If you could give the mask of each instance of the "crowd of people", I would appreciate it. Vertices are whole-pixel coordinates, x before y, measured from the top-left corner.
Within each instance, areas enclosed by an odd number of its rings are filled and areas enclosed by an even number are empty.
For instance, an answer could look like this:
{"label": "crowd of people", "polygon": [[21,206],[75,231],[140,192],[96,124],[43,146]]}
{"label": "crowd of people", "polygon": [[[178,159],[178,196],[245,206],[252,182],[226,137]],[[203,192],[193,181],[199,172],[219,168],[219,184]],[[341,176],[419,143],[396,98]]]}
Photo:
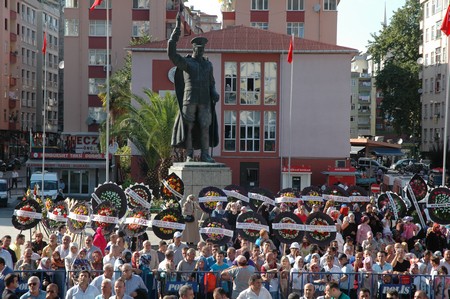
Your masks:
{"label": "crowd of people", "polygon": [[[78,245],[67,231],[66,225],[61,225],[57,232],[46,237],[39,231],[34,231],[33,241],[25,241],[25,236],[20,234],[13,240],[7,235],[1,239],[0,260],[0,292],[4,298],[195,298],[233,299],[254,298],[289,299],[298,298],[449,298],[450,282],[450,266],[449,233],[446,227],[435,223],[427,223],[428,228],[415,224],[410,216],[395,220],[388,210],[380,211],[371,203],[336,206],[331,200],[323,206],[315,204],[310,212],[301,201],[293,212],[304,222],[308,214],[320,211],[331,215],[337,229],[336,238],[326,245],[311,244],[306,237],[300,242],[284,244],[275,238],[270,230],[261,229],[258,240],[252,242],[237,233],[227,244],[216,244],[211,240],[200,240],[200,236],[197,216],[198,202],[194,196],[189,196],[182,208],[183,216],[191,215],[193,219],[182,232],[176,231],[170,241],[160,240],[153,248],[147,234],[131,238],[119,230],[105,237],[101,228],[97,229],[94,235],[85,234]],[[235,229],[238,215],[250,209],[238,201],[229,203],[225,209],[219,204],[210,216],[225,220]],[[275,218],[272,214],[289,208],[282,204],[267,216],[269,222]],[[177,283],[179,287],[171,289],[166,286]]]}

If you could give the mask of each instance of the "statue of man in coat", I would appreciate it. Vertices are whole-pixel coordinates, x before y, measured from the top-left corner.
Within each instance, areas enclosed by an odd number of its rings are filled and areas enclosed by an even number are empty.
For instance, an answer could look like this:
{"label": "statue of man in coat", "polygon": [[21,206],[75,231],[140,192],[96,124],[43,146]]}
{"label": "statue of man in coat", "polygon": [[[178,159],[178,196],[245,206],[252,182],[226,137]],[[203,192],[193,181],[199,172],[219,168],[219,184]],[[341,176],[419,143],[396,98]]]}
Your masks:
{"label": "statue of man in coat", "polygon": [[209,148],[217,146],[218,142],[218,130],[217,121],[215,113],[215,104],[219,99],[219,95],[216,90],[212,63],[203,56],[205,46],[208,41],[205,37],[196,37],[191,40],[193,47],[193,53],[184,57],[178,54],[176,48],[181,32],[180,26],[181,18],[180,13],[178,13],[176,27],[172,33],[168,43],[167,52],[170,59],[177,67],[175,75],[175,88],[180,110],[175,123],[172,136],[172,146],[176,147],[185,148],[187,156],[186,162],[193,161],[193,157],[194,149],[201,149],[201,154],[200,158],[202,162],[214,163],[215,162],[209,153]]}

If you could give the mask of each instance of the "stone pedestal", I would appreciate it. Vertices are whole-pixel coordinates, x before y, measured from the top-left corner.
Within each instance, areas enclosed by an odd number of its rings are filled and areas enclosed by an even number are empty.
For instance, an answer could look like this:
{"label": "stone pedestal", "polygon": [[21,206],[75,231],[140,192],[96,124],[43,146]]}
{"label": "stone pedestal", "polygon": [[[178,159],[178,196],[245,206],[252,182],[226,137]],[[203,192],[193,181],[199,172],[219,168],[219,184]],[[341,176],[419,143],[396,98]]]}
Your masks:
{"label": "stone pedestal", "polygon": [[210,186],[221,188],[231,184],[231,178],[232,176],[231,169],[222,163],[189,162],[187,163],[174,163],[172,167],[169,170],[169,174],[173,172],[179,176],[184,181],[184,196],[183,201],[188,195],[193,194],[197,197],[200,191],[204,188]]}

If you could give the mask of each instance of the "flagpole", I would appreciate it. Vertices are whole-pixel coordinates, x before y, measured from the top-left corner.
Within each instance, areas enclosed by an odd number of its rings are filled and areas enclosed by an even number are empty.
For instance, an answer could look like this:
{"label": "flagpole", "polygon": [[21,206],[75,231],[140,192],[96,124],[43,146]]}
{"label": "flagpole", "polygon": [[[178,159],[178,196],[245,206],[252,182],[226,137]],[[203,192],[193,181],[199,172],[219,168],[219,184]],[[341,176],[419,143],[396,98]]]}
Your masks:
{"label": "flagpole", "polygon": [[110,126],[110,68],[110,51],[109,46],[110,42],[109,31],[109,0],[106,0],[106,57],[106,73],[107,71],[106,78],[106,148],[105,152],[106,166],[106,182],[109,182],[109,167],[110,165],[109,158]]}
{"label": "flagpole", "polygon": [[[45,165],[45,158],[46,136],[46,123],[47,113],[46,109],[47,105],[47,82],[46,78],[47,74],[46,51],[46,35],[45,37],[46,32],[44,31],[43,47],[42,50],[44,57],[44,78],[43,83],[44,81],[43,104],[43,111],[42,142],[42,178],[41,185],[42,183],[41,190],[41,199],[44,203],[44,192],[45,188],[44,187]],[[43,28],[46,25],[44,24]]]}
{"label": "flagpole", "polygon": [[[290,94],[289,115],[289,146],[288,167],[288,174],[289,180],[288,187],[292,188],[291,167],[292,144],[292,119],[293,91],[293,76],[294,64],[294,60],[292,57],[291,66],[290,90]],[[291,40],[292,48],[292,52],[291,54],[293,58],[294,40],[294,34],[292,32]]]}
{"label": "flagpole", "polygon": [[443,152],[443,167],[442,182],[442,186],[446,186],[445,182],[446,178],[446,157],[447,149],[448,129],[448,116],[449,108],[448,110],[449,105],[450,79],[449,73],[450,75],[450,68],[448,60],[447,62],[447,75],[446,88],[445,109],[444,131]]}

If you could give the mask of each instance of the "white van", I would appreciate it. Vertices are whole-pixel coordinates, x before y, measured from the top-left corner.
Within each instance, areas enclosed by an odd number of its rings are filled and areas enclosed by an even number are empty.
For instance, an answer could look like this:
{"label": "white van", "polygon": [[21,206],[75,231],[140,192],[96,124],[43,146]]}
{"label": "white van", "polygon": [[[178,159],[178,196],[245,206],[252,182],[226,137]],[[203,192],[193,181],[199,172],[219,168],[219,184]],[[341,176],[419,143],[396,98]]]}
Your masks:
{"label": "white van", "polygon": [[[58,187],[59,182],[58,175],[56,172],[49,172],[45,171],[44,174],[44,195],[45,197],[49,197],[55,200],[59,192]],[[36,172],[31,175],[30,182],[30,189],[33,190],[36,183],[39,187],[39,195],[42,189],[42,172]]]}
{"label": "white van", "polygon": [[7,180],[3,179],[0,179],[0,203],[2,207],[7,207],[9,194],[8,189],[8,184]]}

